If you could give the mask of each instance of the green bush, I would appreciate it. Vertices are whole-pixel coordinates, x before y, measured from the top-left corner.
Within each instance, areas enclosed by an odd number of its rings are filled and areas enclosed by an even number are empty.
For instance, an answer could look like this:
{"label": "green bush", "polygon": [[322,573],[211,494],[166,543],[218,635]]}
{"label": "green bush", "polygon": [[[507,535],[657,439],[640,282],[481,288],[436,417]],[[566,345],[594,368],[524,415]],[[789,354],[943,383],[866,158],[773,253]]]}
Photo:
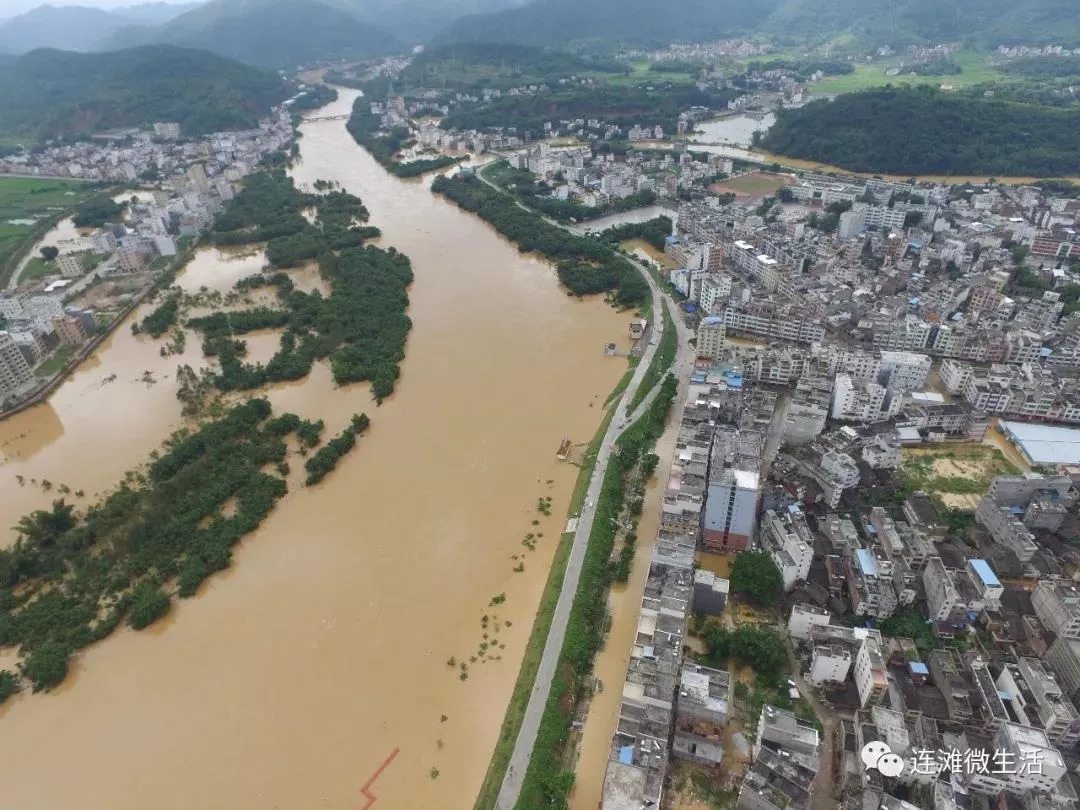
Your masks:
{"label": "green bush", "polygon": [[137,585],[132,594],[131,611],[129,617],[129,623],[132,628],[140,631],[168,613],[171,606],[171,598],[156,585],[148,582],[144,582]]}

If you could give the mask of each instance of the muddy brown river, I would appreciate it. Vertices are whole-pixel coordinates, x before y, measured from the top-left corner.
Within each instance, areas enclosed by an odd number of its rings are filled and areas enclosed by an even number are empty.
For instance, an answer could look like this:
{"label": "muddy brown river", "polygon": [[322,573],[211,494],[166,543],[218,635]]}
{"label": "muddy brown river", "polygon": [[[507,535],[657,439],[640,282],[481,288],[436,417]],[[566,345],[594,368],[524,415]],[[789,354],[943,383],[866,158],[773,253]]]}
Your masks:
{"label": "muddy brown river", "polygon": [[[551,265],[520,253],[484,223],[430,193],[427,180],[401,181],[387,174],[347,136],[343,120],[304,124],[297,183],[329,178],[362,197],[389,245],[410,255],[415,272],[409,313],[414,323],[397,393],[377,409],[365,386],[335,387],[325,364],[307,380],[268,391],[275,407],[326,420],[327,432],[338,432],[353,412],[367,410],[373,426],[323,485],[291,492],[235,553],[233,565],[146,632],[124,630],[77,656],[67,682],[51,694],[17,696],[0,709],[0,805],[7,810],[360,810],[451,810],[471,808],[494,745],[577,471],[554,457],[562,436],[587,442],[601,420],[600,406],[625,369],[624,361],[604,356],[604,342],[626,343],[627,319],[598,300],[576,301],[559,288]],[[184,356],[160,358],[160,342],[132,336],[127,323],[44,405],[0,424],[0,526],[12,526],[20,514],[50,502],[60,484],[86,492],[82,505],[115,483],[182,423],[173,379],[178,362],[200,363],[198,338],[189,338]],[[207,249],[179,280],[186,289],[223,289],[260,266],[261,256],[229,257]],[[484,613],[497,618],[501,660],[473,664],[465,682],[446,661],[476,655]],[[526,532],[544,533],[519,574],[513,570]],[[326,113],[346,112],[356,93],[345,91]],[[536,513],[539,496],[553,498],[552,518]],[[0,666],[11,665],[11,650],[0,650]]]}

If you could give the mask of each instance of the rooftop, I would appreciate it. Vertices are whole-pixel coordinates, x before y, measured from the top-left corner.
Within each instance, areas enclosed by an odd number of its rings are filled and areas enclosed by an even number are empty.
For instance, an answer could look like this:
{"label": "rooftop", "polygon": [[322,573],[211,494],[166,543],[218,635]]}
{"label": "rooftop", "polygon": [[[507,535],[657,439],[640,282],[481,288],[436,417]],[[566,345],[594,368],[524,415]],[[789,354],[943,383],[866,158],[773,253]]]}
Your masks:
{"label": "rooftop", "polygon": [[1018,445],[1034,464],[1080,464],[1080,429],[1056,426],[1008,421],[1001,421],[1000,426],[1005,435]]}

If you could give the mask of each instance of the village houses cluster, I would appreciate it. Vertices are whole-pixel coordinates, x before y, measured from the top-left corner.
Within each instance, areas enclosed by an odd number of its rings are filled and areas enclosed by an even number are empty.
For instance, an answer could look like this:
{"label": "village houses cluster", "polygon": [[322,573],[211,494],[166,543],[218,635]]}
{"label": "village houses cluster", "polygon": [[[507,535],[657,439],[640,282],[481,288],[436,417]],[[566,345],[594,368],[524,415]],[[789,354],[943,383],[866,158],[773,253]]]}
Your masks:
{"label": "village houses cluster", "polygon": [[[35,393],[47,380],[40,380],[34,369],[60,346],[84,347],[103,328],[103,316],[92,307],[76,306],[80,295],[105,280],[121,280],[128,291],[123,297],[126,308],[134,306],[152,287],[157,273],[166,268],[181,248],[205,230],[237,191],[239,180],[256,169],[265,155],[289,149],[294,127],[288,109],[282,106],[254,130],[218,133],[199,140],[178,142],[179,126],[173,123],[155,124],[155,138],[146,133],[129,133],[119,142],[107,140],[86,142],[0,159],[0,172],[67,177],[122,183],[134,181],[152,167],[162,178],[152,184],[155,188],[134,195],[122,220],[61,242],[51,277],[32,279],[0,294],[0,313],[6,325],[0,335],[0,401],[8,407]],[[108,313],[109,321],[124,313]]]}

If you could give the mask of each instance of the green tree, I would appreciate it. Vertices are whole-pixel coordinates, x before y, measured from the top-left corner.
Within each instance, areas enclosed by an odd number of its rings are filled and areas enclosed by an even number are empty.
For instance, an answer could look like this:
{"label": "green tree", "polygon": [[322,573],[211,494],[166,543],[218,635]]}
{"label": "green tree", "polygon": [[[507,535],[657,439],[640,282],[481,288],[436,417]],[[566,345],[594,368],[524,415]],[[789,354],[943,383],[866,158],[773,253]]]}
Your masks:
{"label": "green tree", "polygon": [[750,551],[739,554],[731,568],[730,577],[731,590],[753,604],[762,605],[774,604],[783,589],[782,575],[769,555],[762,551]]}
{"label": "green tree", "polygon": [[41,248],[40,252],[43,258],[47,261],[52,261],[56,259],[59,254],[59,249],[53,246],[46,246]]}
{"label": "green tree", "polygon": [[132,593],[132,604],[129,619],[130,626],[137,630],[143,629],[168,613],[171,605],[170,597],[157,585],[149,582],[144,582],[136,586]]}
{"label": "green tree", "polygon": [[69,653],[68,649],[59,643],[47,642],[32,651],[22,665],[22,674],[32,682],[34,692],[50,689],[60,684],[66,677],[68,670],[68,663]]}
{"label": "green tree", "polygon": [[1014,245],[1011,251],[1013,262],[1019,266],[1023,264],[1028,255],[1029,251],[1028,246],[1022,245]]}
{"label": "green tree", "polygon": [[12,672],[5,670],[0,670],[0,704],[4,703],[6,699],[18,691],[18,681],[16,677]]}

